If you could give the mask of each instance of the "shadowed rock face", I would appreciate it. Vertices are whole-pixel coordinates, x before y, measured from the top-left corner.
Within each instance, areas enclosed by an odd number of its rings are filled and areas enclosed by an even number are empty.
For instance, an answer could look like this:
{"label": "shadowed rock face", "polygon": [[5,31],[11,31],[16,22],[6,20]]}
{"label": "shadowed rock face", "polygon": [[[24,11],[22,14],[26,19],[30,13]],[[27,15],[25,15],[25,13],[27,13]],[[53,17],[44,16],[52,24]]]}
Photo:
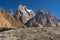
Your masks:
{"label": "shadowed rock face", "polygon": [[25,25],[27,25],[29,27],[38,27],[38,24],[40,24],[45,27],[45,26],[50,27],[56,27],[56,23],[57,25],[56,21],[53,16],[51,16],[49,12],[45,11],[44,9],[40,9],[37,13],[37,15],[26,23]]}
{"label": "shadowed rock face", "polygon": [[14,17],[18,20],[19,20],[24,24],[30,19],[34,17],[35,15],[33,11],[26,8],[26,6],[19,5],[18,9],[15,16]]}

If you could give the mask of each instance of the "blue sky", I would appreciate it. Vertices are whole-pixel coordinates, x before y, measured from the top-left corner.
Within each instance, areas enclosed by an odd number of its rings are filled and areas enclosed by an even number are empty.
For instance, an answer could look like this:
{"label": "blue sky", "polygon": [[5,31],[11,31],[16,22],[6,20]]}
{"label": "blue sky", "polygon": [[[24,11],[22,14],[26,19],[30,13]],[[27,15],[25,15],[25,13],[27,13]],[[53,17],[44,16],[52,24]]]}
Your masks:
{"label": "blue sky", "polygon": [[8,13],[10,9],[13,9],[14,13],[15,13],[18,7],[18,5],[23,5],[27,6],[27,8],[31,9],[35,12],[36,12],[40,9],[38,8],[43,8],[48,11],[50,11],[51,15],[56,17],[59,18],[60,18],[60,0],[0,0],[0,7],[1,7],[7,11]]}

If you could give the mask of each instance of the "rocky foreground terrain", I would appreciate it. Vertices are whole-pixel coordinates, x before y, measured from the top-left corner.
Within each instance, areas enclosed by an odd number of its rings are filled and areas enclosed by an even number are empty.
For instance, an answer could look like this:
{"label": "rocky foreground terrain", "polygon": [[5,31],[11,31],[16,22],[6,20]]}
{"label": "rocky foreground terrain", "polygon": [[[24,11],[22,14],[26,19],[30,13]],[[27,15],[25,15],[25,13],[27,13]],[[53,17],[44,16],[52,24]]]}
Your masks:
{"label": "rocky foreground terrain", "polygon": [[45,27],[40,29],[38,28],[29,28],[25,29],[21,28],[23,29],[17,28],[19,29],[13,29],[6,31],[0,32],[0,40],[60,40],[60,28],[52,27]]}

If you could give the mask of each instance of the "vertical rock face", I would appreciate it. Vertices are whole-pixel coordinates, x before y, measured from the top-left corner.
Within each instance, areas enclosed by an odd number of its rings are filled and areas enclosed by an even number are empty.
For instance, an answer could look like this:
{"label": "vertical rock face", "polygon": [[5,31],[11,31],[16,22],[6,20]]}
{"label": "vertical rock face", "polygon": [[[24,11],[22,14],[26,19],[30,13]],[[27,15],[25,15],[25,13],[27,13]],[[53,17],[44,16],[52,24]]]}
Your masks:
{"label": "vertical rock face", "polygon": [[45,26],[52,27],[56,27],[56,20],[55,22],[54,17],[51,16],[49,12],[45,11],[44,9],[40,9],[37,13],[37,15],[26,23],[25,25],[27,25],[29,27],[38,27],[38,24],[40,24],[44,26],[45,28]]}
{"label": "vertical rock face", "polygon": [[15,16],[14,17],[18,20],[22,22],[24,24],[30,19],[34,17],[35,15],[33,11],[26,8],[26,6],[19,5],[18,9]]}

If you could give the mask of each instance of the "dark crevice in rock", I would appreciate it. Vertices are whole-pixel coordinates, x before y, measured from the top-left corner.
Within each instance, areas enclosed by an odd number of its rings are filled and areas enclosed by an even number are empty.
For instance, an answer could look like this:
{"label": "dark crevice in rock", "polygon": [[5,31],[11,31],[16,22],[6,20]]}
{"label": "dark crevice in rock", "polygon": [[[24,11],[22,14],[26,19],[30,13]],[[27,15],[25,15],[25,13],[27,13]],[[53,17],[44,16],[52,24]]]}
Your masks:
{"label": "dark crevice in rock", "polygon": [[0,32],[11,30],[14,28],[0,28]]}

